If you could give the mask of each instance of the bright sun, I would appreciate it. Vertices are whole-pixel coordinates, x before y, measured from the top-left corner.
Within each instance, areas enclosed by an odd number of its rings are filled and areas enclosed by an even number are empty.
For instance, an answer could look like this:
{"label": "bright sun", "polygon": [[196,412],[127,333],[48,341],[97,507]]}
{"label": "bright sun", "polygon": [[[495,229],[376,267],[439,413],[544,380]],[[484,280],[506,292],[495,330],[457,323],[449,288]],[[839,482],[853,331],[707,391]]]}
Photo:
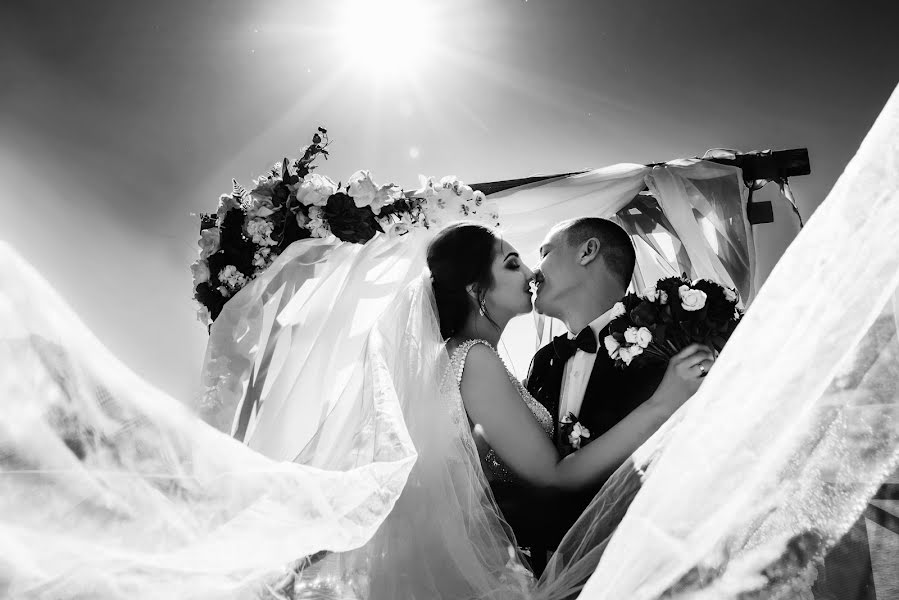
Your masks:
{"label": "bright sun", "polygon": [[348,0],[342,2],[337,25],[339,43],[346,53],[346,57],[357,69],[361,69],[377,77],[412,77],[426,65],[435,47],[433,34],[436,30],[436,24],[428,9],[430,3],[419,0]]}

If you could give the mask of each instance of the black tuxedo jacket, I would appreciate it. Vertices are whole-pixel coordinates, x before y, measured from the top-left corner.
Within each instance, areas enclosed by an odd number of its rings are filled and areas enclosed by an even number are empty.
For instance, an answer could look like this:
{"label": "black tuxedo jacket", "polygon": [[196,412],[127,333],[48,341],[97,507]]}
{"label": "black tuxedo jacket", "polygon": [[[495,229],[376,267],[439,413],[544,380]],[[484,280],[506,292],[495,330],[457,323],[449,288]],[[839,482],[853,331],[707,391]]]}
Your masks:
{"label": "black tuxedo jacket", "polygon": [[[651,396],[659,385],[668,364],[653,361],[639,366],[633,365],[625,369],[618,369],[601,342],[609,332],[605,329],[599,336],[600,342],[594,366],[588,381],[578,419],[591,432],[591,439],[595,439],[605,433]],[[555,428],[555,442],[560,449],[564,440],[560,440],[559,413],[560,395],[565,365],[556,355],[551,342],[538,350],[532,361],[526,382],[527,389],[536,400],[545,406],[553,417]],[[554,548],[599,490],[598,486],[576,494],[561,494],[535,501],[533,507],[543,522],[541,539],[550,548]]]}

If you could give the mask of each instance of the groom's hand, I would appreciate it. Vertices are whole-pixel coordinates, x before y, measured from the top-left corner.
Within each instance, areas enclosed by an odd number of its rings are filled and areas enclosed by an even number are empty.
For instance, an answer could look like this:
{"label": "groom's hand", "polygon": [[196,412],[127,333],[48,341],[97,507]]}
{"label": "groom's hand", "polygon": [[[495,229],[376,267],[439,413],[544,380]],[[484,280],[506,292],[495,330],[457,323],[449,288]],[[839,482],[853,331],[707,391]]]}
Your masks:
{"label": "groom's hand", "polygon": [[661,402],[671,406],[673,412],[698,390],[704,376],[711,366],[714,360],[714,352],[706,346],[698,344],[692,344],[677,354],[670,360],[656,394]]}

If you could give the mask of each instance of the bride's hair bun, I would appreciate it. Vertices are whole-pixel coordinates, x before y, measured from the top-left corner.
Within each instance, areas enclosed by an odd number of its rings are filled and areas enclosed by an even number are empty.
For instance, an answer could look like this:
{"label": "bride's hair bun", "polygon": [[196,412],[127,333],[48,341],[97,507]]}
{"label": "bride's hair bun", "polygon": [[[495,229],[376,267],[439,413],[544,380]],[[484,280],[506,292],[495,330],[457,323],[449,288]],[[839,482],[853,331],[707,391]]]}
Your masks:
{"label": "bride's hair bun", "polygon": [[430,243],[427,250],[427,265],[430,270],[440,323],[441,336],[445,339],[454,336],[464,324],[475,304],[465,288],[472,284],[478,295],[478,300],[482,298],[493,282],[491,267],[494,258],[496,237],[490,229],[478,224],[461,222],[451,225],[440,231]]}

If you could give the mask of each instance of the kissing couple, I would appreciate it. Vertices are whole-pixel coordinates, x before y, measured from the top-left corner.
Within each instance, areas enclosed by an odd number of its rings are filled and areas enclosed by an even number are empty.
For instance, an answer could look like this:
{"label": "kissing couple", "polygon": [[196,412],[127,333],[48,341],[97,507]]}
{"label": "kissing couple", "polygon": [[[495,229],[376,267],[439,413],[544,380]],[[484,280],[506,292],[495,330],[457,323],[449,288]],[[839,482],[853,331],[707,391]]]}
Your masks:
{"label": "kissing couple", "polygon": [[[458,222],[440,231],[428,247],[427,256],[439,321],[464,411],[484,473],[503,518],[510,525],[518,545],[530,549],[532,566],[538,576],[545,563],[547,552],[555,548],[609,476],[696,391],[715,357],[710,349],[699,345],[688,346],[669,362],[636,362],[625,369],[617,368],[602,343],[634,273],[635,251],[629,236],[621,227],[606,219],[589,217],[560,222],[548,232],[540,248],[540,262],[532,271],[513,247],[484,226]],[[509,320],[532,310],[561,321],[569,331],[538,350],[532,360],[526,381],[521,384],[510,374],[495,348]]]}

